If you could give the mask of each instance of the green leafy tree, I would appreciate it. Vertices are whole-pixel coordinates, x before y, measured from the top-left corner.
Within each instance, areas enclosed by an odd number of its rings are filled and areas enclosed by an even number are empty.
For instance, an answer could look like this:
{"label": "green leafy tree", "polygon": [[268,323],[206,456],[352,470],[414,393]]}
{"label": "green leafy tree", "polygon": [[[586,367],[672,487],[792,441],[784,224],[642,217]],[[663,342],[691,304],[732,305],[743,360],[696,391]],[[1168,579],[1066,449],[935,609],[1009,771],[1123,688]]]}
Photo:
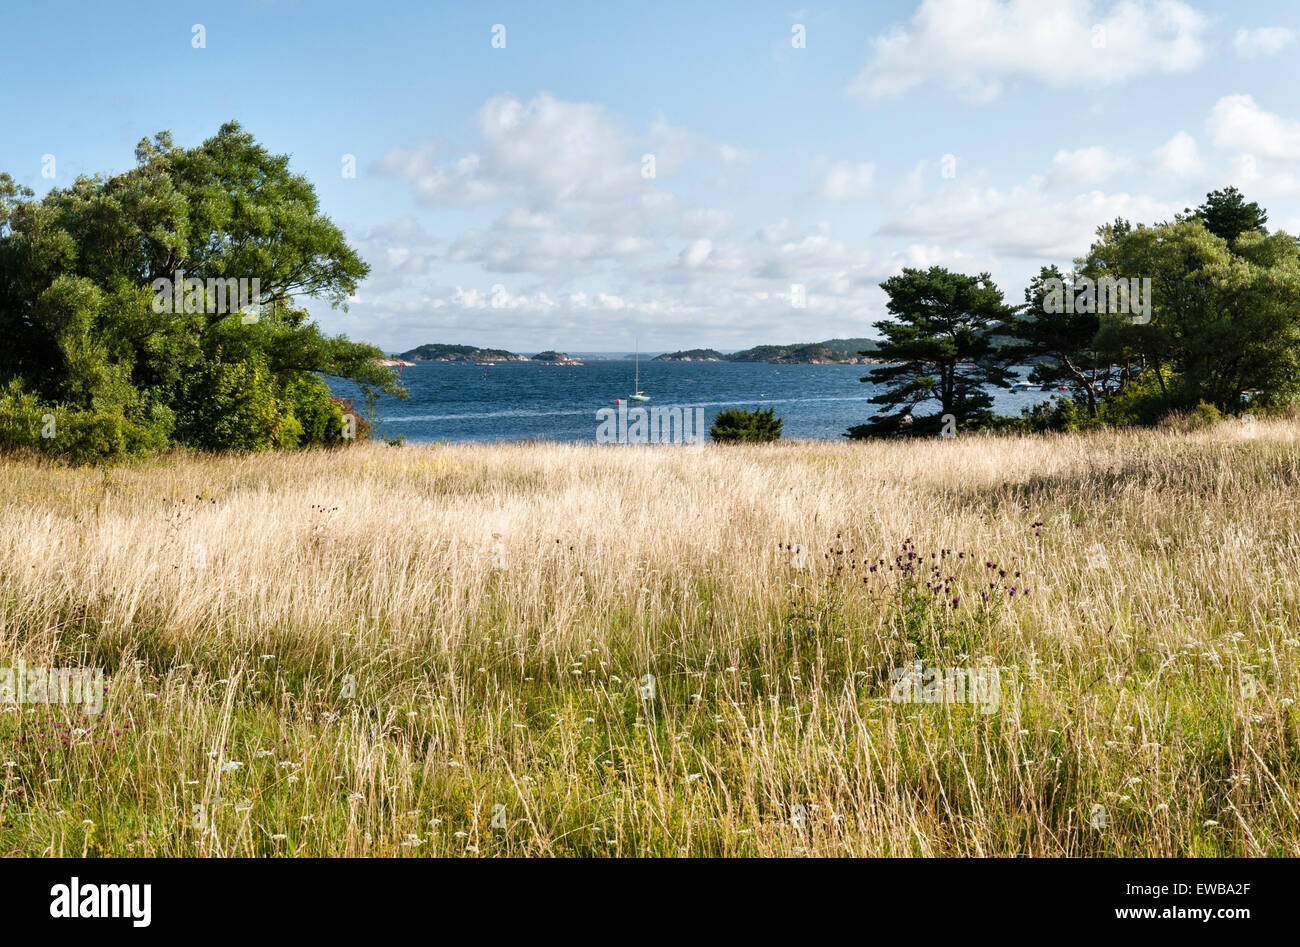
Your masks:
{"label": "green leafy tree", "polygon": [[[1006,327],[1015,315],[988,273],[970,277],[936,266],[926,270],[909,268],[881,284],[889,297],[887,308],[894,318],[878,325],[886,339],[872,355],[888,362],[860,380],[884,386],[885,391],[869,400],[888,409],[864,424],[850,428],[846,435],[851,438],[942,433],[947,414],[960,429],[978,428],[992,421],[992,398],[984,386],[1010,387],[1012,376],[1007,367],[1008,357],[994,344],[993,335]],[[931,402],[938,402],[938,411],[919,417],[912,412]]]}
{"label": "green leafy tree", "polygon": [[1300,365],[1300,248],[1292,236],[1279,232],[1271,236],[1256,230],[1240,232],[1233,247],[1210,231],[1198,215],[1151,227],[1124,228],[1102,227],[1089,254],[1079,262],[1081,271],[1090,276],[1141,277],[1152,279],[1150,321],[1135,323],[1130,315],[1102,313],[1097,345],[1117,358],[1135,357],[1139,371],[1147,371],[1164,411],[1191,410],[1202,401],[1224,411],[1236,411],[1246,390],[1260,391],[1264,403],[1286,401],[1296,393]]}
{"label": "green leafy tree", "polygon": [[[313,297],[343,308],[369,270],[323,210],[310,182],[290,170],[287,156],[270,154],[233,121],[196,148],[178,148],[166,131],[138,144],[136,168],[111,177],[84,177],[39,199],[0,173],[0,338],[0,387],[69,419],[60,431],[75,431],[79,412],[94,420],[91,455],[136,445],[253,449],[331,443],[322,378],[333,377],[355,381],[371,404],[380,392],[405,396],[392,370],[379,365],[380,349],[322,333],[301,302]],[[241,279],[246,290],[257,280],[260,308],[255,321],[232,298]],[[197,305],[176,307],[162,288],[169,280]],[[107,432],[105,418],[121,418],[122,438]],[[72,447],[61,432],[46,449]]]}
{"label": "green leafy tree", "polygon": [[783,420],[774,416],[774,409],[769,408],[750,411],[732,408],[719,412],[710,430],[711,437],[715,442],[724,443],[746,442],[755,443],[777,441],[782,435]]}

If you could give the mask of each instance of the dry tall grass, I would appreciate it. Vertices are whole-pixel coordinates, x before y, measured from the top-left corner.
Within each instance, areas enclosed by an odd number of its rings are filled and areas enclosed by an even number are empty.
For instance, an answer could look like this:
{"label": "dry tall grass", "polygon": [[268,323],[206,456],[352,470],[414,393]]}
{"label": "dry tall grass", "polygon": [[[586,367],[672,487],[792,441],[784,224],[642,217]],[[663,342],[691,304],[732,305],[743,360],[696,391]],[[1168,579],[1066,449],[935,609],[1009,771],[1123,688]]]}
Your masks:
{"label": "dry tall grass", "polygon": [[[1300,684],[1300,426],[1277,421],[1199,431],[869,444],[790,443],[700,450],[549,445],[401,447],[234,458],[183,457],[105,473],[0,459],[0,665],[104,666],[112,682],[100,718],[72,706],[0,704],[0,853],[76,855],[779,855],[1300,855],[1297,689]],[[891,670],[918,662],[925,667],[1001,667],[998,706],[891,701]]]}

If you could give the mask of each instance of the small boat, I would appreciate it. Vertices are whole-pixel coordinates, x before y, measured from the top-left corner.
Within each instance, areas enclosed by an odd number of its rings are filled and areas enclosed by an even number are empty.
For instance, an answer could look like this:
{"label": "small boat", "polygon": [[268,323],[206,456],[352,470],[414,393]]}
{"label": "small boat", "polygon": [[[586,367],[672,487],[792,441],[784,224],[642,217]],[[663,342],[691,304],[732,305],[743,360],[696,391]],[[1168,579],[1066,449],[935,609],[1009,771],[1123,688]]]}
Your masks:
{"label": "small boat", "polygon": [[634,393],[629,396],[629,401],[642,402],[649,402],[651,398],[639,389],[639,341],[636,348],[636,357],[634,388]]}

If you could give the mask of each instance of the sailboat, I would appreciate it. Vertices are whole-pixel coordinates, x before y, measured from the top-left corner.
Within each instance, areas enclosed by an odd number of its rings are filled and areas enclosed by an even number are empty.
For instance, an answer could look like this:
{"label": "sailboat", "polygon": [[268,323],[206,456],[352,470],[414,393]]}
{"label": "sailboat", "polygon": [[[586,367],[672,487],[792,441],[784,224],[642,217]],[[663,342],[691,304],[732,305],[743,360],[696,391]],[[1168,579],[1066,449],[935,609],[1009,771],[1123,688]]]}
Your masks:
{"label": "sailboat", "polygon": [[651,398],[643,392],[639,387],[639,340],[636,347],[636,359],[634,389],[634,393],[629,396],[629,401],[640,402],[648,402]]}

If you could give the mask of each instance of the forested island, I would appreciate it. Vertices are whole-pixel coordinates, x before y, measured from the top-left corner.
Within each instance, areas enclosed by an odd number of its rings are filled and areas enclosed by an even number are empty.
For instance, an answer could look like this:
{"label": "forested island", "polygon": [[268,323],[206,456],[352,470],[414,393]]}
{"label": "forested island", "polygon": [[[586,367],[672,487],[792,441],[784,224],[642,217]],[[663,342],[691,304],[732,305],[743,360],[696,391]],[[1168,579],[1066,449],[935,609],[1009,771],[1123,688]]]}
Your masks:
{"label": "forested island", "polygon": [[874,339],[857,338],[853,339],[833,339],[822,342],[787,345],[761,345],[728,354],[723,354],[711,349],[666,353],[657,357],[657,361],[706,361],[759,362],[781,364],[875,364],[875,359],[866,353],[875,352],[878,344]]}
{"label": "forested island", "polygon": [[[701,361],[760,362],[782,364],[876,364],[877,360],[863,353],[875,352],[878,346],[877,340],[862,338],[830,339],[823,342],[786,345],[761,345],[730,353],[724,353],[708,348],[684,350],[661,354],[650,360],[656,361]],[[538,361],[576,365],[577,360],[570,355],[549,350],[530,356],[494,349],[473,346],[430,343],[405,351],[393,357],[400,360],[415,361]]]}
{"label": "forested island", "polygon": [[488,349],[465,345],[441,344],[425,344],[396,355],[398,359],[418,362],[423,361],[529,361],[525,356],[498,349]]}

